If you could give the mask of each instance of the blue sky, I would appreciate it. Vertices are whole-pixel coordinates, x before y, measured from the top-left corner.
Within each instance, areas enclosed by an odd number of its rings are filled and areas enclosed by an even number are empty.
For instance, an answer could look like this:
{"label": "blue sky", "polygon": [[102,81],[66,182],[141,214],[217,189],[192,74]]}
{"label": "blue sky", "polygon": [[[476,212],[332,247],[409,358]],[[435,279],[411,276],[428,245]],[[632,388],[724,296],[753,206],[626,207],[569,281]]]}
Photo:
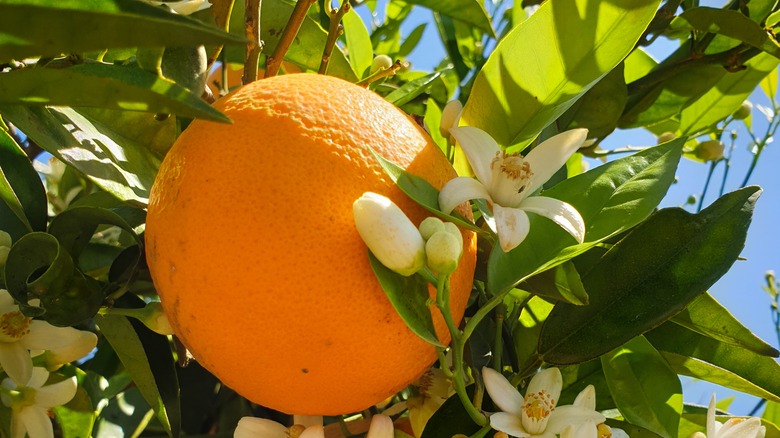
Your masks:
{"label": "blue sky", "polygon": [[[746,326],[771,345],[779,347],[770,309],[771,299],[763,290],[765,271],[774,270],[780,274],[780,233],[776,230],[780,213],[780,174],[775,163],[780,163],[780,151],[771,143],[765,150],[749,182],[762,187],[764,191],[757,204],[745,247],[742,255],[747,261],[737,261],[728,273],[710,289],[710,293],[725,306]],[[402,31],[404,36],[421,23],[429,22],[419,46],[408,58],[414,69],[431,71],[443,56],[444,51],[430,13],[422,8],[416,8],[411,17],[403,24]],[[683,159],[677,169],[678,182],[672,186],[661,206],[666,207],[683,206],[692,212],[696,206],[684,206],[690,195],[700,196],[710,165]],[[706,382],[683,379],[685,401],[706,405],[711,393],[716,392],[719,400],[733,395],[737,396],[730,409],[733,414],[747,414],[757,402],[756,398],[717,387]],[[749,138],[743,130],[739,132],[726,185],[726,192],[738,188],[748,169],[752,156],[748,149]],[[656,143],[655,137],[644,130],[614,132],[604,144],[607,149],[626,146],[650,146]],[[716,199],[724,168],[722,164],[714,172],[709,192],[704,201],[705,206]],[[763,132],[767,123],[763,115],[754,109],[753,126],[759,132]],[[767,97],[759,90],[749,98],[755,104],[768,105]],[[659,46],[652,53],[658,54],[673,47],[675,43],[660,39]],[[364,13],[366,8],[358,8],[358,12]]]}

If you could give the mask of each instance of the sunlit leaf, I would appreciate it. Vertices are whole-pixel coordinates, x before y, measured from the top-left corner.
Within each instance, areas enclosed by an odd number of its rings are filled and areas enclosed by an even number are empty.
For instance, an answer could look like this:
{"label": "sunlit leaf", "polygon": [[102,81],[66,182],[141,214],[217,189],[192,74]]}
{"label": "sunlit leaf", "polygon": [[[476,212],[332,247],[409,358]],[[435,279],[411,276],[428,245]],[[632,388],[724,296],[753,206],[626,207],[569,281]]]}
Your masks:
{"label": "sunlit leaf", "polygon": [[463,115],[465,124],[481,128],[490,134],[503,146],[517,145],[521,147],[532,141],[544,128],[567,110],[576,100],[628,55],[655,14],[660,0],[618,0],[607,2],[598,2],[583,0],[564,0],[543,3],[533,15],[512,30],[498,45],[477,76]]}
{"label": "sunlit leaf", "polygon": [[774,99],[778,89],[778,70],[776,67],[773,71],[768,74],[761,80],[760,85],[761,88],[769,99]]}
{"label": "sunlit leaf", "polygon": [[366,76],[371,67],[373,60],[373,48],[368,30],[360,16],[351,7],[342,19],[349,57],[349,61],[358,78],[362,78]]}
{"label": "sunlit leaf", "polygon": [[490,18],[484,8],[481,2],[477,0],[407,0],[408,3],[422,6],[444,15],[463,22],[484,31],[491,36],[495,35],[492,27]]}
{"label": "sunlit leaf", "polygon": [[385,99],[397,106],[402,106],[421,94],[427,91],[432,84],[442,73],[440,70],[436,72],[432,73],[411,81],[405,84],[396,90],[385,96]]}

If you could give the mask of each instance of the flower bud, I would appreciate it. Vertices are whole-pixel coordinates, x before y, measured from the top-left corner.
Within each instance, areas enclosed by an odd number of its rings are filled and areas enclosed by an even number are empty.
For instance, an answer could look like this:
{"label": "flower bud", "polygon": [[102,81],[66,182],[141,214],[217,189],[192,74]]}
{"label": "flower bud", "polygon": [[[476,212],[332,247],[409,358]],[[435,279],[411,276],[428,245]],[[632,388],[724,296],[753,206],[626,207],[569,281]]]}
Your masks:
{"label": "flower bud", "polygon": [[675,133],[667,131],[659,135],[657,139],[657,143],[660,144],[668,142],[676,138],[677,137]]}
{"label": "flower bud", "polygon": [[358,232],[375,257],[384,265],[390,269],[404,276],[409,276],[420,270],[425,265],[425,243],[419,231],[398,206],[393,203],[390,199],[372,192],[367,192],[353,203],[353,213],[356,227]]}
{"label": "flower bud", "polygon": [[702,160],[707,161],[716,161],[723,158],[724,147],[723,143],[717,140],[710,140],[698,144],[695,150],[696,157]]}
{"label": "flower bud", "polygon": [[78,330],[71,327],[61,329],[73,334],[68,337],[70,341],[50,349],[45,352],[45,357],[46,367],[50,372],[58,369],[63,365],[83,358],[89,354],[97,346],[97,336],[93,333],[88,331]]}
{"label": "flower bud", "polygon": [[427,263],[429,268],[441,275],[448,275],[455,271],[462,254],[462,244],[460,240],[451,233],[447,231],[440,231],[432,235],[425,244],[425,250],[427,257]]}
{"label": "flower bud", "polygon": [[460,121],[463,106],[459,100],[452,100],[446,104],[443,110],[441,118],[440,127],[441,134],[446,138],[450,138],[449,130],[458,126]]}
{"label": "flower bud", "polygon": [[379,71],[385,70],[393,66],[393,60],[389,56],[385,55],[377,55],[373,60],[372,65],[370,69],[370,74],[373,74]]}
{"label": "flower bud", "polygon": [[444,222],[436,217],[427,217],[420,223],[419,230],[424,240],[428,240],[433,234],[440,231],[444,231]]}
{"label": "flower bud", "polygon": [[166,315],[163,310],[161,303],[156,301],[152,301],[147,303],[143,309],[143,314],[138,319],[151,330],[162,335],[172,335],[174,332]]}
{"label": "flower bud", "polygon": [[461,247],[463,246],[463,237],[460,230],[456,224],[450,222],[446,222],[445,224],[444,222],[444,231],[445,231],[451,234],[457,238]]}
{"label": "flower bud", "polygon": [[748,118],[752,113],[753,106],[751,102],[746,100],[741,104],[740,108],[736,110],[733,114],[733,118],[738,120],[742,120]]}

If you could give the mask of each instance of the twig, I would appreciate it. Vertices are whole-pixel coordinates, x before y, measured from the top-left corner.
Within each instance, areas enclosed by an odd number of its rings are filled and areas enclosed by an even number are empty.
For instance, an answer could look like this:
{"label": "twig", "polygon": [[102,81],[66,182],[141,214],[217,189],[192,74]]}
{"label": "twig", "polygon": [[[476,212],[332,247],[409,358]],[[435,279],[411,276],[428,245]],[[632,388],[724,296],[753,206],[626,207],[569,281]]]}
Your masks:
{"label": "twig", "polygon": [[265,76],[266,78],[275,76],[278,72],[285,55],[298,32],[309,9],[317,0],[298,0],[288,21],[283,30],[279,41],[272,55],[267,58]]}
{"label": "twig", "polygon": [[343,26],[340,24],[343,17],[352,8],[348,0],[343,0],[340,8],[338,9],[333,8],[326,11],[329,18],[329,27],[328,34],[320,65],[318,72],[320,74],[326,74],[330,58],[338,38],[343,32]]}
{"label": "twig", "polygon": [[258,77],[258,64],[260,52],[262,51],[263,45],[260,39],[260,11],[262,0],[245,0],[245,34],[249,41],[247,44],[242,81],[243,85],[255,81]]}
{"label": "twig", "polygon": [[389,68],[381,69],[357,83],[357,85],[361,86],[366,87],[370,84],[382,78],[392,76],[396,74],[396,73],[402,66],[401,62],[397,60]]}

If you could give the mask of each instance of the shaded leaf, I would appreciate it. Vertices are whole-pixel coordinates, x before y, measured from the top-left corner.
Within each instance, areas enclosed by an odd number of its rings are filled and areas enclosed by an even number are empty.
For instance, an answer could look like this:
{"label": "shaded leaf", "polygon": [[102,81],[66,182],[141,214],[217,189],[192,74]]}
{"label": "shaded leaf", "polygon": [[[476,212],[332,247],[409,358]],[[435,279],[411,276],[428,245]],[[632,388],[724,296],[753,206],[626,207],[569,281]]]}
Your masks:
{"label": "shaded leaf", "polygon": [[479,0],[408,0],[408,3],[422,6],[430,9],[440,14],[449,16],[453,19],[461,21],[484,31],[491,36],[496,36],[492,27],[490,18]]}
{"label": "shaded leaf", "polygon": [[74,53],[112,48],[168,46],[172,47],[203,44],[228,44],[242,43],[244,39],[227,33],[188,17],[171,13],[161,8],[136,0],[103,0],[96,2],[87,2],[79,0],[3,0],[0,4],[0,62],[39,56],[54,56],[63,53]]}
{"label": "shaded leaf", "polygon": [[629,422],[667,438],[678,437],[677,431],[683,404],[681,383],[674,371],[670,368],[661,355],[645,338],[640,336],[628,342],[624,345],[602,356],[601,361],[606,380],[613,398],[623,417]]}
{"label": "shaded leaf", "polygon": [[[421,438],[450,438],[455,435],[461,434],[472,436],[478,432],[481,428],[471,418],[463,406],[457,394],[455,394],[446,400],[428,421],[422,433]],[[470,385],[466,389],[468,396],[473,397],[474,389],[474,385]]]}
{"label": "shaded leaf", "polygon": [[21,105],[53,105],[77,107],[94,107],[162,113],[173,113],[184,116],[228,123],[229,119],[200,98],[185,88],[169,80],[135,67],[100,63],[84,63],[65,68],[49,68],[35,67],[16,70],[6,73],[0,74],[0,104]]}
{"label": "shaded leaf", "polygon": [[654,16],[661,0],[617,0],[606,3],[583,0],[565,0],[543,3],[533,15],[510,31],[498,45],[477,76],[463,114],[465,124],[481,128],[490,134],[503,146],[518,145],[520,149],[529,143],[548,125],[562,114],[583,94],[628,55]]}
{"label": "shaded leaf", "polygon": [[583,276],[583,283],[590,297],[589,306],[575,306],[559,302],[547,318],[540,340],[539,350],[547,362],[554,364],[572,364],[595,358],[621,345],[627,341],[661,324],[679,312],[697,296],[705,291],[726,272],[739,256],[744,244],[754,205],[761,190],[753,185],[725,195],[696,215],[677,208],[660,210],[612,247],[590,271]]}
{"label": "shaded leaf", "polygon": [[391,270],[378,261],[374,255],[369,252],[369,260],[372,268],[383,290],[398,314],[404,321],[411,331],[430,344],[444,348],[443,344],[438,340],[433,323],[429,301],[428,282],[420,276],[415,274],[405,277]]}
{"label": "shaded leaf", "polygon": [[554,301],[562,301],[577,305],[587,305],[588,301],[588,295],[582,284],[579,273],[572,262],[565,262],[555,267],[533,276],[518,285],[518,287],[532,293]]}
{"label": "shaded leaf", "polygon": [[10,135],[7,131],[0,129],[0,229],[10,234],[13,240],[16,240],[29,231],[43,231],[46,225],[47,217],[47,203],[46,194],[40,178],[26,154]]}

